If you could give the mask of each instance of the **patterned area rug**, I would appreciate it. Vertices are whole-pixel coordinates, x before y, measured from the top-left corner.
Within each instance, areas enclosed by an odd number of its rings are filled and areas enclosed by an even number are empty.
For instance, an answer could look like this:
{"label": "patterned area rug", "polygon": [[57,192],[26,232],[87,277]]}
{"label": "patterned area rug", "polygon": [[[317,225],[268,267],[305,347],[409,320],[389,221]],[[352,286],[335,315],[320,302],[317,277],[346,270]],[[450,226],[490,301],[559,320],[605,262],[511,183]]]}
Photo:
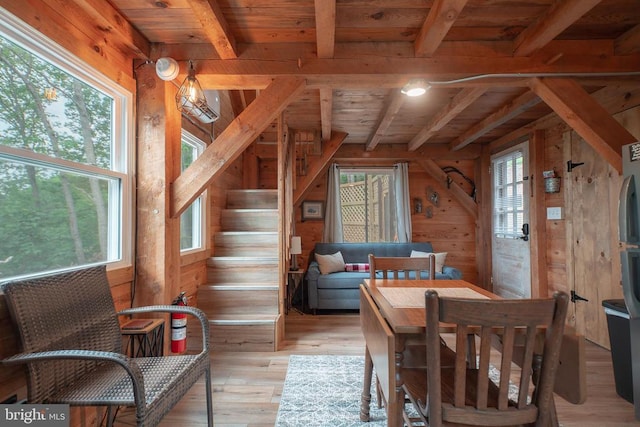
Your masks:
{"label": "patterned area rug", "polygon": [[[361,422],[359,418],[360,410],[360,399],[363,385],[364,357],[358,356],[313,355],[291,355],[286,376],[275,427],[386,427],[386,414],[383,408],[378,410],[375,391],[375,378],[372,382],[370,413],[370,422]],[[497,383],[499,379],[499,371],[490,365],[490,379]],[[510,384],[509,398],[517,401],[517,386]]]}
{"label": "patterned area rug", "polygon": [[372,397],[370,415],[370,422],[361,422],[359,418],[364,366],[364,357],[359,356],[316,355],[312,356],[290,355],[289,363],[275,426],[280,427],[348,427],[352,426],[375,427],[386,426],[386,415],[384,409],[378,409],[373,385],[376,381],[372,381]]}

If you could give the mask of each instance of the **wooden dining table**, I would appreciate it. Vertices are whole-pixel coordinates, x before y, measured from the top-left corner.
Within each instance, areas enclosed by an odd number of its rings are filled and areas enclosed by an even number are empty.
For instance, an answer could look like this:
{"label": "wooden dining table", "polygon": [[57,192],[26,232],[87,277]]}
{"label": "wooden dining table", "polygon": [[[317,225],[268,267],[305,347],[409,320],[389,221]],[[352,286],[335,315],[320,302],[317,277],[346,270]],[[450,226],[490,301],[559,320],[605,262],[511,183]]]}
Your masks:
{"label": "wooden dining table", "polygon": [[[371,381],[374,366],[387,411],[387,426],[398,427],[403,425],[402,411],[404,402],[402,368],[426,364],[424,360],[412,360],[409,353],[404,351],[411,345],[425,342],[425,290],[434,288],[440,296],[468,298],[478,298],[499,299],[499,296],[463,280],[426,280],[366,279],[360,287],[360,321],[366,345],[365,360],[364,385],[361,400],[360,420],[368,422],[371,397]],[[443,333],[452,332],[444,323],[440,328]]]}

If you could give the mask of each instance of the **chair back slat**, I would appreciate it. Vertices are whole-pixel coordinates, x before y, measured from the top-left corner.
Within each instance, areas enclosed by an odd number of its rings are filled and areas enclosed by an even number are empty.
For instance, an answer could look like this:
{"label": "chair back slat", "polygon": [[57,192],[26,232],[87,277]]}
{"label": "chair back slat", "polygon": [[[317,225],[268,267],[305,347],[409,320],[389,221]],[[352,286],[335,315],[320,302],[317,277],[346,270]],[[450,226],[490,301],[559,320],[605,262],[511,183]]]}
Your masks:
{"label": "chair back slat", "polygon": [[[483,410],[488,407],[489,373],[491,350],[491,344],[490,340],[491,332],[490,328],[482,327],[480,331],[480,345],[477,382],[476,408]],[[469,351],[469,349],[465,347],[465,351]],[[470,358],[474,356],[472,355],[467,357]]]}
{"label": "chair back slat", "polygon": [[[106,274],[106,267],[103,265],[89,268],[7,283],[2,286],[9,310],[15,320],[22,343],[21,351],[29,353],[72,348],[86,350],[97,350],[122,353],[122,338],[113,300]],[[44,401],[50,393],[74,381],[96,366],[95,362],[83,361],[56,360],[45,362],[27,364],[30,374],[29,401]]]}
{"label": "chair back slat", "polygon": [[[515,333],[515,328],[511,327],[506,327],[503,332],[503,342],[507,343],[503,347],[503,351],[501,352],[500,377],[499,389],[498,406],[498,410],[506,410],[508,406],[510,378],[513,356]],[[526,404],[526,393],[520,393],[519,396],[518,408],[522,408],[524,406],[522,403]],[[523,384],[519,385],[522,387]]]}
{"label": "chair back slat", "polygon": [[[370,279],[375,280],[376,278],[402,280],[417,280],[422,279],[435,280],[435,255],[432,254],[427,257],[377,257],[373,254],[369,254]],[[427,278],[423,273],[427,272]]]}
{"label": "chair back slat", "polygon": [[[554,380],[557,369],[568,299],[565,293],[556,293],[552,299],[491,300],[450,298],[439,298],[435,290],[429,290],[425,293],[427,341],[427,404],[429,425],[435,427],[447,422],[475,425],[513,425],[533,423],[546,424],[551,417]],[[439,323],[453,324],[456,329],[456,358],[455,369],[434,365],[439,346]],[[502,350],[498,355],[492,348],[497,336],[501,340]],[[468,345],[469,333],[475,333],[480,345]],[[520,371],[514,370],[515,358],[522,355]],[[513,348],[524,340],[524,355]],[[539,369],[533,370],[536,360],[540,361]],[[468,362],[477,358],[477,365]],[[511,390],[517,387],[517,397]],[[499,360],[495,367],[490,361]],[[439,372],[439,378],[431,374]],[[438,321],[433,320],[437,312]]]}

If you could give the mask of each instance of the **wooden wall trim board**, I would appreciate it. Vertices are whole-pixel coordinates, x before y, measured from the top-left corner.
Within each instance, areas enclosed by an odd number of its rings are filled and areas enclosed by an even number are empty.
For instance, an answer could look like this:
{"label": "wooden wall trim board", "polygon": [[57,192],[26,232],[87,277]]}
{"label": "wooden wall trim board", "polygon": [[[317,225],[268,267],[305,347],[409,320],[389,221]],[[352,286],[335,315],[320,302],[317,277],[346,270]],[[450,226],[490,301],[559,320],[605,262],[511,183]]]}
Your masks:
{"label": "wooden wall trim board", "polygon": [[[287,280],[287,272],[289,265],[288,259],[290,245],[291,227],[291,221],[287,213],[290,211],[287,207],[291,191],[291,163],[295,161],[295,156],[292,160],[292,151],[290,147],[290,140],[286,132],[285,127],[283,114],[279,113],[277,121],[278,146],[278,183],[277,187],[278,193],[278,210],[280,214],[278,221],[279,250],[278,271],[278,309],[280,314],[284,313],[284,302],[285,288]],[[284,339],[284,316],[280,316],[280,321],[276,324],[274,342],[274,347],[277,351]]]}
{"label": "wooden wall trim board", "polygon": [[545,132],[542,130],[537,130],[532,135],[529,145],[529,154],[531,193],[531,202],[529,205],[530,240],[531,268],[531,296],[534,298],[544,298],[548,296],[548,282],[546,264],[546,205],[542,203],[545,199],[545,188],[543,176],[544,167],[545,141]]}
{"label": "wooden wall trim board", "polygon": [[491,153],[488,146],[484,145],[482,149],[480,158],[476,163],[476,175],[478,192],[479,216],[477,221],[476,252],[476,256],[479,280],[479,285],[485,289],[493,291],[492,276],[492,264],[491,260],[492,248],[492,205],[493,201],[492,192]]}

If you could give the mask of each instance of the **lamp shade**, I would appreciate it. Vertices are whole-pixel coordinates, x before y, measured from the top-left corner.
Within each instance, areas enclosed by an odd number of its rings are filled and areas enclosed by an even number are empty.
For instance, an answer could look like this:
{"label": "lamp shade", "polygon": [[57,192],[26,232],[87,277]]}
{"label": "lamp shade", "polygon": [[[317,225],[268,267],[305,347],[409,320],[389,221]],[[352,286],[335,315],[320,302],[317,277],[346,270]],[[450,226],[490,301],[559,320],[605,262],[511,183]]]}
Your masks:
{"label": "lamp shade", "polygon": [[296,254],[300,254],[302,253],[301,246],[301,237],[299,236],[292,236],[291,240],[291,244],[290,253],[296,255]]}
{"label": "lamp shade", "polygon": [[156,62],[156,73],[161,80],[169,81],[173,80],[178,76],[179,72],[179,66],[176,60],[172,58],[165,57],[159,58]]}

